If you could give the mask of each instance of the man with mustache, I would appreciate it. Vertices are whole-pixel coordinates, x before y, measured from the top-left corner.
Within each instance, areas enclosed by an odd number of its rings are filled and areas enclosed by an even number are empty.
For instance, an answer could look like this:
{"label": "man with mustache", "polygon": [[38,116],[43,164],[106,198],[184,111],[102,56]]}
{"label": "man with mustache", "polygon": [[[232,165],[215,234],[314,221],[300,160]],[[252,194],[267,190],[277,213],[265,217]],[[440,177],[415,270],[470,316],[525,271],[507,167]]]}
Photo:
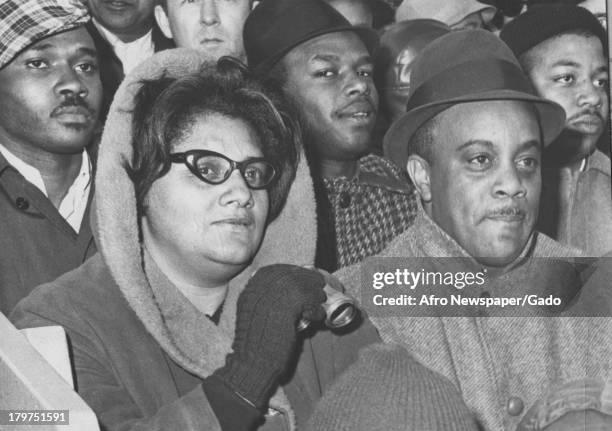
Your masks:
{"label": "man with mustache", "polygon": [[79,0],[11,0],[4,4],[0,26],[7,29],[0,37],[0,182],[0,304],[0,311],[7,314],[18,301],[27,295],[34,286],[49,281],[78,266],[96,251],[88,221],[92,164],[85,148],[91,142],[93,131],[97,123],[102,95],[95,45],[84,27],[90,17]]}
{"label": "man with mustache", "polygon": [[[559,312],[585,315],[588,310],[577,311],[571,299],[582,292],[576,276],[585,274],[575,265],[581,252],[558,243],[535,229],[540,198],[542,150],[554,147],[566,121],[562,106],[538,96],[511,50],[492,33],[481,30],[467,30],[445,34],[429,44],[414,61],[406,113],[393,123],[384,138],[384,153],[404,165],[420,195],[420,209],[413,226],[395,239],[377,258],[336,272],[350,293],[360,298],[384,341],[401,343],[419,362],[450,379],[485,430],[515,430],[528,409],[565,381],[606,382],[610,377],[611,318],[557,318]],[[485,283],[460,286],[439,283],[422,283],[413,290],[387,282],[380,290],[373,290],[371,272],[398,268],[483,277]],[[561,298],[562,306],[556,309],[535,305],[485,306],[484,301],[533,296]],[[393,299],[397,294],[411,294],[417,301],[415,306],[378,305],[370,299],[376,294]],[[447,298],[457,294],[475,304],[472,308],[451,303],[434,307],[421,299],[432,296]]]}
{"label": "man with mustache", "polygon": [[166,37],[173,39],[176,46],[195,49],[200,51],[211,61],[215,61],[226,54],[245,60],[242,32],[245,21],[253,6],[253,0],[200,0],[192,1],[170,0],[161,0],[155,8],[155,19]]}
{"label": "man with mustache", "polygon": [[305,134],[305,145],[314,179],[317,198],[318,224],[317,265],[329,270],[355,263],[382,250],[388,242],[411,225],[416,209],[416,196],[413,188],[391,161],[372,154],[372,134],[375,124],[378,106],[378,95],[373,82],[372,53],[378,43],[377,35],[371,28],[352,25],[339,13],[322,0],[268,0],[255,8],[245,23],[244,37],[249,66],[259,75],[279,81],[288,97],[295,103]]}
{"label": "man with mustache", "polygon": [[507,25],[501,33],[501,38],[508,44],[520,61],[539,95],[558,103],[565,109],[567,119],[564,131],[545,155],[543,194],[539,224],[540,229],[561,242],[585,250],[589,255],[600,256],[612,249],[612,199],[610,159],[597,148],[597,142],[605,131],[609,113],[608,90],[607,36],[605,31],[596,17],[584,8],[571,5],[544,5],[530,10]]}

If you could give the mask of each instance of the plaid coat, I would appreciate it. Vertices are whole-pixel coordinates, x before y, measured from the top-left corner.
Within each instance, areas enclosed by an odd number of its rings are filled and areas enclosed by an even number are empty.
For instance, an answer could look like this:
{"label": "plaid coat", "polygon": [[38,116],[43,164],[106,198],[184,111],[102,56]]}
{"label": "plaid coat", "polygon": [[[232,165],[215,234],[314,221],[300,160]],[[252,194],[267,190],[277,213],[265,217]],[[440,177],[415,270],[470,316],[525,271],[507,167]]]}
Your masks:
{"label": "plaid coat", "polygon": [[345,177],[323,180],[331,206],[335,229],[337,253],[339,267],[343,267],[359,262],[365,258],[380,252],[394,238],[410,227],[417,213],[417,195],[414,187],[388,159],[375,155],[367,155],[360,160],[358,174],[350,180]]}

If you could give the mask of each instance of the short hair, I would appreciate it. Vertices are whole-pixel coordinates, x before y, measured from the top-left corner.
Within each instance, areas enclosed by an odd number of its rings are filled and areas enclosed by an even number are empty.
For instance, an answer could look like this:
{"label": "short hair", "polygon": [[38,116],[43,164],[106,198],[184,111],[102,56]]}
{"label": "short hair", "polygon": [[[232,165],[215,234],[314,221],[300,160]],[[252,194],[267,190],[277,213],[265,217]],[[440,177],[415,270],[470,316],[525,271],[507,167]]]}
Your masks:
{"label": "short hair", "polygon": [[408,156],[415,154],[420,156],[430,164],[433,164],[433,155],[434,153],[433,148],[435,144],[434,131],[438,126],[440,122],[439,115],[437,114],[422,124],[415,132],[412,136],[408,144]]}
{"label": "short hair", "polygon": [[204,65],[200,72],[185,75],[178,78],[163,76],[157,79],[141,81],[141,85],[135,97],[132,124],[133,136],[132,141],[133,155],[131,163],[126,168],[135,188],[137,205],[140,216],[144,213],[144,200],[153,183],[168,172],[171,166],[170,155],[174,146],[189,130],[199,116],[210,114],[217,114],[244,121],[255,133],[258,139],[257,143],[265,158],[272,162],[280,172],[280,176],[268,189],[270,205],[268,216],[268,223],[277,217],[284,205],[297,168],[298,160],[298,150],[301,145],[301,133],[288,104],[284,98],[280,89],[273,87],[271,83],[263,84],[253,78],[239,61],[230,57],[223,57],[214,65]]}
{"label": "short hair", "polygon": [[[543,43],[547,41],[567,35],[576,35],[591,38],[595,38],[600,41],[601,41],[600,37],[590,30],[586,28],[578,28],[559,33],[539,43],[526,51],[518,57],[519,62],[525,73],[529,74],[536,64],[538,60],[534,54],[538,51],[538,47]],[[605,49],[604,45],[602,43],[602,49]],[[604,51],[604,56],[607,56]]]}

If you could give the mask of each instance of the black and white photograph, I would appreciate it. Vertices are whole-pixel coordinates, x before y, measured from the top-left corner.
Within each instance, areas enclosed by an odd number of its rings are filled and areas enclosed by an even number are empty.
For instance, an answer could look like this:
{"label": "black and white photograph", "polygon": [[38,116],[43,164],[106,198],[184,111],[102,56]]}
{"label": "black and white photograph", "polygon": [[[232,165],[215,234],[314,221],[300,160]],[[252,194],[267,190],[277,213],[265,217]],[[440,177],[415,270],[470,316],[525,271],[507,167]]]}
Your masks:
{"label": "black and white photograph", "polygon": [[612,140],[609,80],[612,0],[0,0],[0,431],[612,431]]}

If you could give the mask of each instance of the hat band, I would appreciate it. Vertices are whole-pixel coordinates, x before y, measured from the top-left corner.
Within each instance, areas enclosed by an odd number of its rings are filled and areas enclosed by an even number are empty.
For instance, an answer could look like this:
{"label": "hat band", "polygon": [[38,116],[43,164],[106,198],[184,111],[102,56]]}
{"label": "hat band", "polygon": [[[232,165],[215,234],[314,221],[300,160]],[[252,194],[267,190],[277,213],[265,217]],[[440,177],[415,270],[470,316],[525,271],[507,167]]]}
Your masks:
{"label": "hat band", "polygon": [[527,93],[535,96],[534,90],[530,82],[521,69],[513,63],[502,60],[489,58],[465,62],[445,70],[430,78],[416,89],[407,102],[406,112],[427,104],[449,101],[453,99],[474,95],[476,98],[478,94],[495,90],[512,90]]}

